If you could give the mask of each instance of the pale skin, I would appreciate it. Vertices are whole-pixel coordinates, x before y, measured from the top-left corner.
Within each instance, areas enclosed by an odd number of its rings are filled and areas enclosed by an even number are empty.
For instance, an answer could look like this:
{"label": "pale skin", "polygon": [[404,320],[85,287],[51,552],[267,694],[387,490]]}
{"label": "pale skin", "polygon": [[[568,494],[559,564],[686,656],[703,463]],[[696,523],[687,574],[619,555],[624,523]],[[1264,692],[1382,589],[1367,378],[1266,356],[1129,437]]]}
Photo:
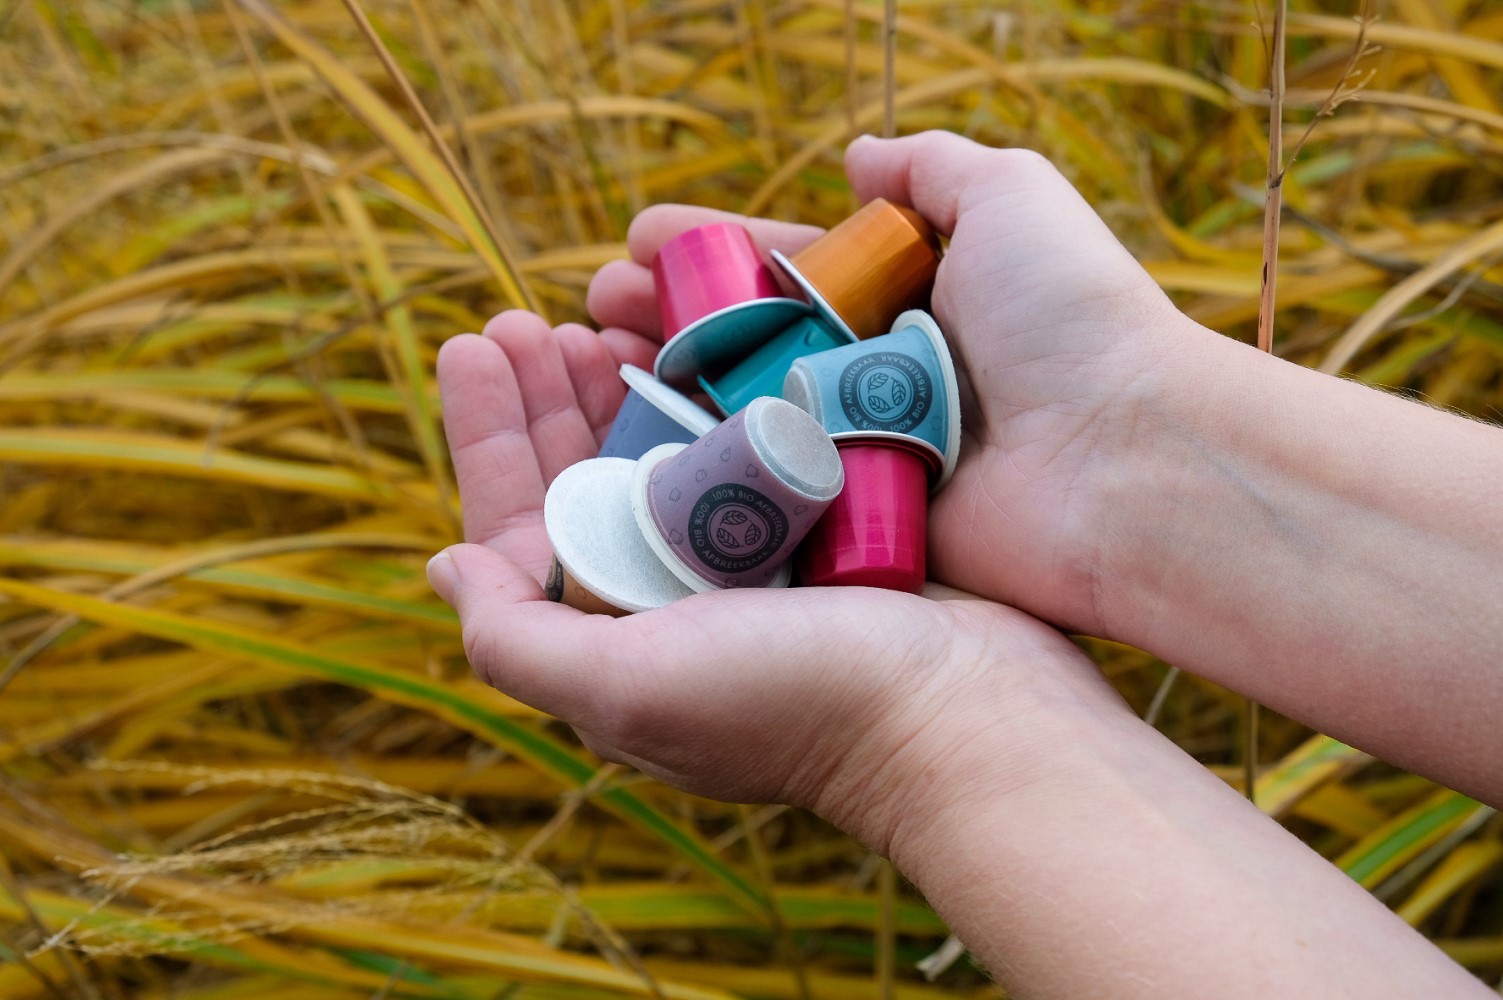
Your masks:
{"label": "pale skin", "polygon": [[[614,371],[622,361],[648,367],[661,339],[647,264],[666,238],[725,214],[673,205],[644,211],[630,230],[631,259],[601,269],[588,298],[602,334],[512,311],[445,345],[438,361],[445,421],[463,500],[466,539],[430,564],[434,588],[460,612],[471,664],[495,686],[572,724],[593,751],[700,795],[808,806],[895,861],[985,965],[1018,996],[1493,996],[1369,895],[1135,716],[1059,628],[1129,642],[1357,746],[1498,806],[1503,804],[1503,616],[1496,595],[1503,592],[1503,431],[1270,358],[1199,327],[1176,310],[1072,187],[1038,155],[929,135],[853,143],[846,165],[855,193],[911,205],[951,238],[932,301],[968,385],[961,464],[929,516],[931,589],[924,598],[859,588],[713,593],[618,621],[546,602],[539,586],[551,556],[540,513],[547,482],[569,464],[593,456],[625,391]],[[812,227],[746,219],[762,248],[794,252],[819,235]]]}

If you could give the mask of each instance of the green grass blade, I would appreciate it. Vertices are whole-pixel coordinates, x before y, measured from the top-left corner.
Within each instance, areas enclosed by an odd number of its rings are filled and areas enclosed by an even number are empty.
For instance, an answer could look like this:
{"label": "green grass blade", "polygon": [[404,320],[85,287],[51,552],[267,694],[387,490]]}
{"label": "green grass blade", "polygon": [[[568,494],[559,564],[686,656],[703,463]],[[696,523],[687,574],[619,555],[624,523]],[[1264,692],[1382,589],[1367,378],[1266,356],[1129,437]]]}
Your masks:
{"label": "green grass blade", "polygon": [[[331,656],[314,649],[271,638],[250,631],[160,611],[117,604],[21,582],[0,580],[0,591],[27,603],[186,645],[206,652],[249,660],[288,670],[308,678],[345,684],[386,700],[422,710],[503,748],[569,784],[584,787],[594,779],[597,768],[570,749],[538,731],[519,724],[446,684],[372,663]],[[597,792],[594,801],[652,837],[660,839],[717,882],[740,904],[757,915],[766,915],[768,903],[741,873],[722,861],[699,837],[677,824],[629,790],[617,787]]]}

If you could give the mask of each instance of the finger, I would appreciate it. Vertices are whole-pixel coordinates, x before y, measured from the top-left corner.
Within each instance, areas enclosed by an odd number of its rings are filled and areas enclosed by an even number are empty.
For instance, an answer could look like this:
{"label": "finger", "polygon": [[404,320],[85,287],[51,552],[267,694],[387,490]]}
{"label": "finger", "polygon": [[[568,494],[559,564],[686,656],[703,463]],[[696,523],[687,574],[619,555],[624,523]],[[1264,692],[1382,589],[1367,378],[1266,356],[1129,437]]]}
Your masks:
{"label": "finger", "polygon": [[647,266],[630,261],[618,260],[607,263],[592,278],[586,297],[586,307],[593,320],[602,328],[622,327],[661,342],[662,325],[651,272]]}
{"label": "finger", "polygon": [[478,335],[466,334],[449,339],[440,349],[436,367],[441,396],[444,426],[461,496],[466,540],[495,546],[511,558],[539,572],[545,572],[551,556],[537,541],[542,534],[542,506],[545,489],[527,430],[526,416],[513,368],[499,344]]}
{"label": "finger", "polygon": [[1036,186],[1040,175],[1053,175],[1064,192],[1074,190],[1041,155],[1025,149],[997,149],[983,146],[949,132],[928,132],[892,140],[863,136],[852,142],[846,152],[845,167],[855,193],[863,202],[879,197],[914,208],[942,233],[952,235],[963,206],[1001,190],[1018,187],[1023,175]]}
{"label": "finger", "polygon": [[657,342],[626,329],[616,328],[607,328],[601,332],[600,337],[602,341],[608,348],[617,364],[632,364],[649,372],[653,370],[655,359],[661,345]]}
{"label": "finger", "polygon": [[603,441],[625,396],[626,387],[619,375],[619,365],[608,346],[597,333],[579,324],[564,324],[553,331],[564,360],[581,411],[597,442]]}
{"label": "finger", "polygon": [[567,722],[589,725],[594,721],[594,706],[609,703],[599,698],[613,686],[608,667],[627,653],[618,637],[606,655],[606,635],[613,618],[586,614],[565,605],[546,600],[536,580],[524,568],[488,547],[456,544],[438,554],[429,562],[428,575],[434,590],[456,609],[462,623],[465,651],[478,677],[512,697]]}
{"label": "finger", "polygon": [[495,317],[486,325],[485,335],[502,347],[514,371],[526,416],[527,433],[532,443],[537,467],[545,484],[550,483],[565,468],[597,453],[598,446],[592,429],[582,410],[559,344],[547,322],[532,313],[512,310]]}
{"label": "finger", "polygon": [[802,250],[824,233],[819,227],[755,218],[719,210],[676,204],[663,204],[650,207],[637,215],[629,228],[627,242],[633,260],[644,267],[648,267],[662,245],[675,236],[692,228],[713,223],[733,223],[745,226],[764,255],[773,248],[789,255]]}
{"label": "finger", "polygon": [[645,759],[626,752],[586,730],[576,726],[573,730],[587,750],[604,761],[630,767],[642,773],[651,775],[662,770]]}

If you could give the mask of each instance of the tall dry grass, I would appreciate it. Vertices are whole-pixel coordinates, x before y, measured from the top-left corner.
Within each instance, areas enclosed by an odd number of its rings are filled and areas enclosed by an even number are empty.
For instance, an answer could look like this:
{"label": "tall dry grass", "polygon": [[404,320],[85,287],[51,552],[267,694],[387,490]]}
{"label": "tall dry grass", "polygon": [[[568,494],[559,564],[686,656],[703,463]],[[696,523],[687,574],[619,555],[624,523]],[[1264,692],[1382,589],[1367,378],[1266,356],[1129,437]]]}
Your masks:
{"label": "tall dry grass", "polygon": [[[829,224],[851,208],[838,157],[851,132],[880,129],[889,95],[900,131],[937,127],[1049,153],[1195,319],[1251,341],[1260,298],[1269,47],[1256,10],[1245,4],[912,1],[899,5],[891,94],[884,92],[883,4],[869,0],[363,0],[395,77],[341,0],[8,0],[0,8],[0,854],[0,997],[603,998],[931,998],[993,992],[964,962],[925,984],[912,966],[946,937],[943,926],[854,843],[805,814],[697,801],[592,760],[555,724],[470,679],[452,615],[427,592],[422,561],[455,537],[456,509],[430,369],[438,343],[512,303],[575,318],[592,269],[620,254],[627,221],[644,203],[671,198]],[[1287,24],[1286,147],[1338,92],[1286,176],[1275,349],[1287,357],[1496,420],[1503,388],[1503,11],[1456,0],[1391,0],[1365,28],[1340,4],[1296,4]],[[1503,975],[1503,826],[1484,807],[1267,714],[1257,726],[1257,801],[1490,982]],[[1091,649],[1124,693],[1182,745],[1236,783],[1245,751],[1239,700],[1135,651],[1096,642]],[[450,154],[431,142],[399,80],[407,81]]]}

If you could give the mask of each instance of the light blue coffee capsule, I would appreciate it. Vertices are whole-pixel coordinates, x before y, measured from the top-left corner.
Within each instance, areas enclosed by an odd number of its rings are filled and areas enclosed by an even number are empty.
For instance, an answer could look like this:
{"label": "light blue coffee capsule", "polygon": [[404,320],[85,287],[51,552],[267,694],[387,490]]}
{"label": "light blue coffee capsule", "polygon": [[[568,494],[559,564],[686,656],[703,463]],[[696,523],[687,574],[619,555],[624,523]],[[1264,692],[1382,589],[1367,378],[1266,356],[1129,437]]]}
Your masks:
{"label": "light blue coffee capsule", "polygon": [[629,390],[598,456],[636,460],[656,446],[667,443],[690,443],[720,423],[714,416],[677,391],[653,378],[648,372],[631,365],[621,365],[620,373]]}
{"label": "light blue coffee capsule", "polygon": [[813,415],[834,439],[899,439],[919,445],[932,455],[938,474],[934,487],[939,490],[953,475],[960,443],[960,412],[958,386],[953,360],[938,325],[928,313],[913,309],[898,316],[890,333],[795,360],[784,383],[782,397]]}
{"label": "light blue coffee capsule", "polygon": [[806,303],[784,298],[762,298],[735,304],[700,318],[669,339],[656,358],[654,373],[660,381],[681,389],[692,389],[698,376],[718,378],[792,324],[814,313],[814,308]]}
{"label": "light blue coffee capsule", "polygon": [[818,316],[808,316],[798,321],[759,348],[720,379],[713,381],[701,374],[698,379],[701,387],[726,417],[733,415],[759,396],[780,397],[785,379],[794,361],[799,358],[819,353],[855,341],[855,337],[846,330],[839,330]]}

